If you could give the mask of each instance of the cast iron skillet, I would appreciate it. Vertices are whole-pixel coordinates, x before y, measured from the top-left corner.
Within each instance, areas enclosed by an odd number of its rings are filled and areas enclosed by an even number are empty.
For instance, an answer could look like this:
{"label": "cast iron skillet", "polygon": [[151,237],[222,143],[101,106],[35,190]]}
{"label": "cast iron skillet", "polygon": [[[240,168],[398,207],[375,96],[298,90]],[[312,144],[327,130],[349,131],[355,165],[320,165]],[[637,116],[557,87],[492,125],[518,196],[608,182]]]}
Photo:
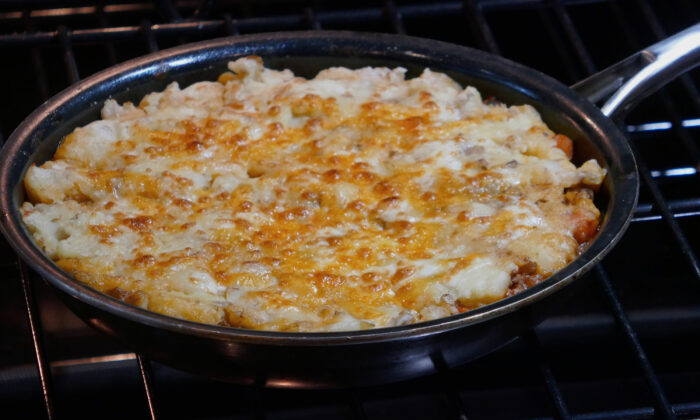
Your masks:
{"label": "cast iron skillet", "polygon": [[[218,39],[162,51],[115,66],[75,84],[42,105],[17,128],[0,153],[0,202],[2,231],[16,252],[56,290],[68,306],[88,324],[116,337],[135,350],[165,364],[225,380],[283,387],[315,387],[364,385],[390,382],[433,372],[439,366],[460,364],[500,347],[540,320],[559,292],[599,261],[620,238],[631,218],[638,194],[638,177],[632,152],[615,124],[585,98],[550,77],[516,63],[480,51],[436,41],[401,36],[339,32],[291,32]],[[509,104],[532,103],[554,131],[566,134],[575,141],[576,163],[594,157],[609,171],[597,201],[605,215],[598,236],[579,258],[540,284],[517,295],[472,311],[443,319],[400,327],[333,333],[288,333],[257,331],[206,325],[168,317],[129,305],[87,287],[60,270],[38,248],[21,221],[18,205],[24,201],[23,178],[30,163],[40,164],[51,157],[61,139],[73,129],[99,118],[99,111],[106,99],[137,101],[149,92],[162,90],[169,82],[178,81],[182,87],[199,80],[215,80],[230,60],[253,54],[262,57],[269,68],[291,68],[296,74],[308,77],[329,66],[405,66],[413,77],[426,67],[447,73],[464,85],[474,85],[485,97],[493,96]]]}

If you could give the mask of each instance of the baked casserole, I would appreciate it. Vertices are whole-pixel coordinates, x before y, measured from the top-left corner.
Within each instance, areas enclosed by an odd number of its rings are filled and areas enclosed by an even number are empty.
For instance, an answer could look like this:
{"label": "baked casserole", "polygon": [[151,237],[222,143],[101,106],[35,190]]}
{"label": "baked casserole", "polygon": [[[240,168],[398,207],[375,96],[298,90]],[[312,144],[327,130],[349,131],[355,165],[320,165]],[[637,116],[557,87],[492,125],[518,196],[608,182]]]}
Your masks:
{"label": "baked casserole", "polygon": [[540,282],[573,260],[596,234],[601,214],[592,200],[606,173],[593,159],[577,167],[570,160],[574,149],[569,138],[552,132],[530,105],[511,106],[484,100],[474,87],[463,88],[446,75],[426,69],[419,78],[406,79],[403,68],[328,68],[309,80],[264,67],[259,57],[248,57],[232,62],[216,82],[198,82],[182,90],[175,82],[162,92],[147,94],[138,105],[106,101],[101,119],[73,131],[59,146],[52,160],[30,168],[24,178],[28,201],[21,206],[23,219],[39,246],[58,266],[92,287],[124,301],[160,313],[199,322],[244,328],[284,331],[342,331],[394,326],[446,317],[499,300]]}

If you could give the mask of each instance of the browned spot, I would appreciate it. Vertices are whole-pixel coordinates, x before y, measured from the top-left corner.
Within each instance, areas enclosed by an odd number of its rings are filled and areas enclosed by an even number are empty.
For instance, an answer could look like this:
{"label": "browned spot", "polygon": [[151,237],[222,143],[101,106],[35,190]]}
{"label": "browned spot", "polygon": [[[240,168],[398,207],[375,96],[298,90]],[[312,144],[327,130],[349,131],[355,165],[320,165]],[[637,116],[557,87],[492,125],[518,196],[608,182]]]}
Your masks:
{"label": "browned spot", "polygon": [[192,202],[186,199],[178,198],[174,198],[172,203],[176,206],[183,208],[190,208],[194,205],[193,204]]}
{"label": "browned spot", "polygon": [[311,214],[311,210],[303,206],[299,206],[292,209],[285,211],[277,213],[277,218],[284,220],[292,220],[304,218]]}
{"label": "browned spot", "polygon": [[352,169],[355,170],[365,170],[369,169],[369,164],[365,162],[359,161],[358,162],[354,162],[352,165]]}
{"label": "browned spot", "polygon": [[320,129],[322,126],[322,120],[319,118],[311,118],[306,122],[305,127],[308,130],[312,130],[312,131]]}
{"label": "browned spot", "polygon": [[156,261],[155,257],[151,255],[146,254],[142,254],[137,257],[133,261],[136,265],[145,266],[151,265],[155,263]]}
{"label": "browned spot", "polygon": [[425,109],[433,111],[439,109],[439,106],[433,101],[430,101],[426,102],[421,106]]}
{"label": "browned spot", "polygon": [[258,327],[253,321],[246,317],[244,315],[243,311],[228,308],[224,308],[225,317],[222,321],[224,325],[233,327],[246,328],[251,329]]}
{"label": "browned spot", "polygon": [[284,129],[284,127],[281,123],[277,122],[276,122],[268,124],[268,128],[271,134],[277,134],[281,133]]}
{"label": "browned spot", "polygon": [[262,260],[263,263],[267,265],[275,267],[280,265],[282,261],[280,259],[272,257],[264,257]]}
{"label": "browned spot", "polygon": [[361,107],[364,111],[368,111],[370,112],[375,111],[381,108],[381,104],[377,102],[369,102],[362,104]]}
{"label": "browned spot", "polygon": [[248,201],[244,201],[239,204],[238,209],[239,211],[246,212],[252,209],[253,207],[254,206],[252,202]]}
{"label": "browned spot", "polygon": [[294,116],[318,116],[329,110],[330,104],[323,100],[320,96],[313,94],[306,94],[304,97],[295,99],[290,103],[290,108]]}
{"label": "browned spot", "polygon": [[224,247],[220,244],[216,242],[207,242],[202,246],[207,253],[212,254],[216,254],[221,253],[224,249]]}
{"label": "browned spot", "polygon": [[376,273],[372,272],[363,273],[361,277],[363,281],[367,283],[371,283],[375,282],[380,279],[380,275]]}
{"label": "browned spot", "polygon": [[235,225],[239,228],[239,229],[247,231],[251,229],[252,229],[252,224],[248,221],[244,219],[238,218],[234,220]]}
{"label": "browned spot", "polygon": [[342,176],[340,171],[336,169],[332,169],[325,172],[324,171],[323,178],[328,182],[335,182],[341,179],[341,175]]}
{"label": "browned spot", "polygon": [[378,194],[385,196],[389,195],[394,196],[398,194],[398,189],[388,181],[381,181],[374,186],[373,190]]}
{"label": "browned spot", "polygon": [[379,210],[384,210],[394,206],[400,203],[401,199],[397,196],[393,196],[385,198],[378,203],[377,208]]}
{"label": "browned spot", "polygon": [[147,297],[143,292],[139,290],[134,292],[130,291],[126,291],[116,286],[115,288],[105,291],[105,293],[111,296],[129,304],[136,306],[140,306],[144,305],[147,301]]}
{"label": "browned spot", "polygon": [[320,201],[320,196],[317,192],[311,191],[306,191],[301,194],[301,197],[305,200],[316,202]]}
{"label": "browned spot", "polygon": [[337,246],[341,245],[343,238],[338,236],[330,236],[332,237],[327,237],[326,240],[330,247],[331,246]]}
{"label": "browned spot", "polygon": [[367,204],[361,200],[357,200],[350,202],[347,206],[348,210],[353,210],[359,212],[366,210],[367,206]]}
{"label": "browned spot", "polygon": [[185,177],[178,176],[169,171],[163,171],[162,176],[170,178],[176,181],[179,185],[184,186],[191,186],[195,183],[190,179]]}
{"label": "browned spot", "polygon": [[217,82],[224,85],[228,82],[238,80],[239,78],[240,77],[231,72],[224,72],[218,77]]}
{"label": "browned spot", "polygon": [[131,230],[135,231],[144,232],[150,229],[150,228],[153,223],[153,219],[148,216],[137,216],[137,217],[125,219],[125,223]]}
{"label": "browned spot", "polygon": [[186,150],[190,152],[197,152],[203,149],[204,149],[204,144],[199,141],[191,141],[186,144]]}
{"label": "browned spot", "polygon": [[433,192],[428,191],[428,192],[423,193],[421,197],[424,201],[436,201],[436,194]]}
{"label": "browned spot", "polygon": [[363,171],[359,172],[355,172],[352,174],[352,178],[358,181],[368,183],[374,181],[377,177],[374,173],[367,171]]}
{"label": "browned spot", "polygon": [[404,231],[409,229],[413,227],[413,225],[411,222],[404,220],[398,220],[400,221],[393,222],[388,224],[387,227],[391,229],[393,229],[397,231]]}
{"label": "browned spot", "polygon": [[401,125],[404,129],[412,131],[417,129],[424,124],[428,122],[427,119],[421,116],[415,116],[406,118],[402,121]]}
{"label": "browned spot", "polygon": [[361,260],[366,260],[370,258],[372,254],[372,251],[368,248],[364,247],[359,249],[356,252],[356,256]]}
{"label": "browned spot", "polygon": [[313,281],[318,288],[327,287],[336,287],[342,285],[344,282],[344,278],[339,275],[323,271],[313,273]]}
{"label": "browned spot", "polygon": [[405,267],[398,269],[394,274],[390,280],[394,284],[404,279],[409,277],[415,273],[416,271],[414,267]]}
{"label": "browned spot", "polygon": [[247,173],[248,177],[253,178],[257,178],[265,174],[265,169],[261,166],[252,166],[247,169]]}
{"label": "browned spot", "polygon": [[267,114],[270,116],[274,116],[272,117],[279,115],[279,114],[281,110],[280,106],[276,105],[274,105],[269,108]]}

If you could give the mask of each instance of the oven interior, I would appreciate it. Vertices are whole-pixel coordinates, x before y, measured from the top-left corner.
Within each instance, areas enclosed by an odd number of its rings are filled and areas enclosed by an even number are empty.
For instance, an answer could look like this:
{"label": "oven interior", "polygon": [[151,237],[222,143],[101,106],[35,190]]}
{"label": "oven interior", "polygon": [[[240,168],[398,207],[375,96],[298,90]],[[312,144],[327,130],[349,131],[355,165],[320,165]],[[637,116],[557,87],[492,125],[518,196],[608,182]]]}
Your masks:
{"label": "oven interior", "polygon": [[[63,418],[336,418],[341,419],[432,418],[698,418],[700,410],[700,244],[700,71],[695,69],[642,102],[622,123],[637,157],[642,181],[640,200],[632,224],[619,245],[581,281],[585,284],[535,329],[482,359],[429,376],[386,386],[339,390],[295,390],[226,384],[178,371],[145,359],[78,320],[1,240],[0,328],[0,417]],[[44,101],[81,78],[125,60],[182,43],[224,36],[284,30],[335,29],[399,33],[447,41],[496,53],[539,70],[570,84],[698,21],[700,4],[691,0],[582,0],[348,1],[142,0],[86,1],[39,0],[28,3],[12,0],[0,3],[0,99],[0,139],[6,138],[24,117]]]}

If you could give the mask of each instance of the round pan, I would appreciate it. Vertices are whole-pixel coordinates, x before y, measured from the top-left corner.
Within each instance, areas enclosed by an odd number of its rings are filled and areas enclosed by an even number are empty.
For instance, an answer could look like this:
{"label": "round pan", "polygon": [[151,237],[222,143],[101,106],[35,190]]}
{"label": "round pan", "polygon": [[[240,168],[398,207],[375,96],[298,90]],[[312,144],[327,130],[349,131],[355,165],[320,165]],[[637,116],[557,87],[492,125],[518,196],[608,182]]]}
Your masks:
{"label": "round pan", "polygon": [[[226,38],[191,44],[145,56],[108,69],[67,88],[37,109],[14,131],[0,154],[0,186],[1,230],[17,253],[56,290],[68,306],[87,323],[121,340],[136,351],[165,364],[225,380],[288,387],[356,386],[391,382],[433,372],[441,366],[457,365],[499,348],[542,319],[560,291],[597,263],[617,242],[630,221],[637,197],[639,184],[633,154],[616,125],[585,98],[546,75],[513,62],[480,51],[441,42],[402,36],[340,32],[292,32]],[[596,200],[604,215],[598,236],[578,258],[545,281],[517,295],[466,313],[438,320],[399,327],[332,333],[290,333],[257,331],[201,324],[165,316],[129,305],[86,286],[62,271],[37,247],[22,221],[18,206],[24,201],[23,179],[28,166],[49,160],[62,138],[74,129],[99,118],[99,111],[107,98],[136,102],[147,93],[163,89],[174,80],[184,86],[199,80],[213,80],[226,69],[226,62],[250,55],[260,55],[268,68],[289,68],[300,76],[313,77],[319,70],[332,66],[404,66],[413,77],[426,67],[449,74],[463,85],[476,86],[485,97],[493,96],[508,104],[533,104],[553,130],[574,138],[577,164],[594,157],[609,172]]]}

